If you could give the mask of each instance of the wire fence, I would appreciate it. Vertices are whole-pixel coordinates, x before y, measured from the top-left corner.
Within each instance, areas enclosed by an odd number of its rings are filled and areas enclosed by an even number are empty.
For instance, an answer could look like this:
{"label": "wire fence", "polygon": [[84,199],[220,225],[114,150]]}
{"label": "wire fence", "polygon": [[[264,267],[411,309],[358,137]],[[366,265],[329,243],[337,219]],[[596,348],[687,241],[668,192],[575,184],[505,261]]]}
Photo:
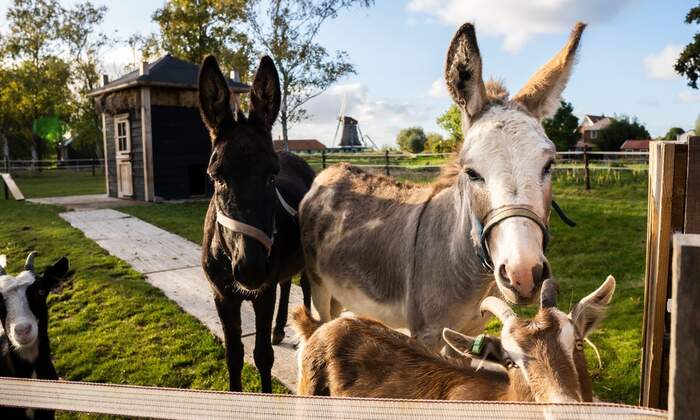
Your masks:
{"label": "wire fence", "polygon": [[72,171],[77,172],[89,172],[94,176],[103,174],[104,159],[88,158],[88,159],[44,160],[31,160],[27,159],[21,160],[15,160],[5,159],[0,162],[0,172],[15,174],[28,175],[37,174],[35,175],[56,173]]}

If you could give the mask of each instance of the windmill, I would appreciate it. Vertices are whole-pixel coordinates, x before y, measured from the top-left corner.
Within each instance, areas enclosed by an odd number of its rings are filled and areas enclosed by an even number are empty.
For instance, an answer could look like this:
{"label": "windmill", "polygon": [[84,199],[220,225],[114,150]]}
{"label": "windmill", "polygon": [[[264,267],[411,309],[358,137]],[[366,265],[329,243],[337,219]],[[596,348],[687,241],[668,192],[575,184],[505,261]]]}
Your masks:
{"label": "windmill", "polygon": [[[344,95],[342,100],[339,114],[337,119],[338,121],[333,139],[332,146],[335,147],[350,149],[357,149],[376,148],[376,146],[372,140],[368,135],[363,135],[357,120],[349,116],[345,115],[346,103],[346,96]],[[337,141],[339,131],[341,132],[340,141]],[[342,127],[342,131],[340,131],[341,125]]]}

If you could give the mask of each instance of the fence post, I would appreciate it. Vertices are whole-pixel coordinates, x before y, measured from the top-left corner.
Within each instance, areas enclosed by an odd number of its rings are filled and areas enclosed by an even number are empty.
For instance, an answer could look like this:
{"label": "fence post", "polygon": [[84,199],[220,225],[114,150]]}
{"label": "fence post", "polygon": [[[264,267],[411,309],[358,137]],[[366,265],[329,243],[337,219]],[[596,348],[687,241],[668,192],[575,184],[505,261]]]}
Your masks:
{"label": "fence post", "polygon": [[585,188],[585,190],[589,190],[591,189],[590,184],[589,161],[589,160],[586,146],[585,145],[583,150],[584,166]]}
{"label": "fence post", "polygon": [[323,150],[322,151],[322,169],[325,169],[326,167],[326,153],[325,149]]}
{"label": "fence post", "polygon": [[385,173],[388,177],[390,175],[389,160],[389,149],[385,150]]}
{"label": "fence post", "polygon": [[696,391],[700,383],[697,373],[700,368],[700,327],[698,319],[696,304],[700,298],[700,277],[697,268],[700,263],[700,235],[686,234],[674,234],[673,242],[672,289],[671,310],[671,331],[670,346],[668,406],[669,419],[697,418],[700,413],[700,404],[697,398]]}

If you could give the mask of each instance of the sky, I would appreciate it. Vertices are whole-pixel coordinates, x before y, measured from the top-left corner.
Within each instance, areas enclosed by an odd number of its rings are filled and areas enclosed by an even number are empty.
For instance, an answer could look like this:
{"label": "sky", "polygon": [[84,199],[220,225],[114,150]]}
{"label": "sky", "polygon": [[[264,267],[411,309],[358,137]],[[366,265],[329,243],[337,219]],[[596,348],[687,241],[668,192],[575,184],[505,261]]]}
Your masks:
{"label": "sky", "polygon": [[[325,24],[317,40],[329,50],[345,50],[358,73],[344,78],[308,104],[309,119],[290,128],[290,138],[315,138],[328,145],[332,144],[342,101],[346,101],[345,114],[358,120],[362,131],[380,145],[393,145],[399,129],[419,125],[427,132],[442,132],[435,120],[452,104],[442,79],[446,50],[456,28],[468,20],[475,23],[486,78],[502,79],[513,95],[522,87],[533,73],[563,46],[574,23],[579,20],[589,24],[583,36],[578,63],[563,95],[579,117],[585,114],[628,115],[645,124],[652,136],[662,136],[672,126],[691,129],[700,112],[700,91],[691,89],[673,70],[675,59],[699,28],[683,23],[686,12],[698,4],[696,0],[378,0],[373,8],[344,11],[337,19]],[[157,29],[150,19],[152,12],[163,5],[163,0],[102,1],[94,3],[107,5],[108,10],[102,30],[111,36],[124,38],[134,33],[148,33]],[[103,56],[110,72],[134,58],[128,47],[116,46]],[[0,16],[4,16],[10,0],[0,0]],[[277,139],[282,130],[275,126],[273,136]],[[75,1],[66,0],[60,3],[71,6]]]}

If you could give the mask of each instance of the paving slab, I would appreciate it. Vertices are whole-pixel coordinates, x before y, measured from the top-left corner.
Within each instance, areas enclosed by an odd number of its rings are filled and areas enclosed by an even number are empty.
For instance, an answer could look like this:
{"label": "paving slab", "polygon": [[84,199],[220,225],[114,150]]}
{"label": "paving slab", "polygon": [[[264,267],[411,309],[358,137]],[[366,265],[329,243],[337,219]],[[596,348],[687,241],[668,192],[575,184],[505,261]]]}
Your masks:
{"label": "paving slab", "polygon": [[138,205],[144,202],[127,199],[123,199],[111,197],[104,194],[89,194],[87,195],[50,197],[32,198],[26,200],[33,203],[62,206],[68,209],[83,210],[107,208]]}
{"label": "paving slab", "polygon": [[[212,291],[200,265],[201,247],[183,238],[127,214],[111,209],[87,209],[82,211],[73,211],[61,213],[61,217],[114,256],[123,260],[145,276],[149,283],[163,291],[166,296],[199,320],[214,334],[223,340],[223,331],[215,308]],[[273,375],[292,391],[296,390],[297,378],[294,334],[287,324],[285,340],[275,348],[275,363],[272,371]],[[254,365],[253,357],[255,325],[254,311],[250,302],[244,302],[241,313],[243,342],[245,347],[245,360]],[[303,302],[303,295],[299,286],[292,285],[289,304],[291,308]]]}

